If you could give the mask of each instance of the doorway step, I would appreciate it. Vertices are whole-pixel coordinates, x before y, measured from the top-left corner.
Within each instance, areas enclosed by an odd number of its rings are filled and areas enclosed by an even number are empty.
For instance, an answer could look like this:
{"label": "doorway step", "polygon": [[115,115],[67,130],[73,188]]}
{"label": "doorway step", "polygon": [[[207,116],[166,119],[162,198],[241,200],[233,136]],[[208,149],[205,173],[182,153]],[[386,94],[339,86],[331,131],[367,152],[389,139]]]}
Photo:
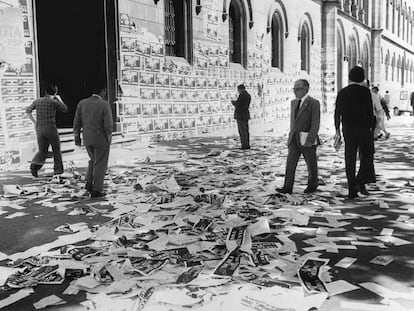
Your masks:
{"label": "doorway step", "polygon": [[[73,129],[69,128],[64,128],[66,129],[58,129],[61,143],[61,149],[62,153],[74,152],[75,148],[74,137],[73,133]],[[111,145],[127,145],[128,143],[132,143],[136,141],[138,137],[136,136],[123,136],[121,132],[114,132],[112,135],[112,141]],[[53,155],[50,148],[49,148],[49,152],[48,157],[53,157]]]}

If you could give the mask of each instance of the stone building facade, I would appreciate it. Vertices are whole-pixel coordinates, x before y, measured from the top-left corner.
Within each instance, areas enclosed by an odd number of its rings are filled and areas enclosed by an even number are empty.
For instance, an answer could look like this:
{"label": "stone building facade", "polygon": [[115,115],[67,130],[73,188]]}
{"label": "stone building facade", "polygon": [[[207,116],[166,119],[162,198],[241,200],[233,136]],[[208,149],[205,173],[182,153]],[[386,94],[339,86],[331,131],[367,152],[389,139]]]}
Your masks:
{"label": "stone building facade", "polygon": [[[369,79],[383,91],[389,90],[392,108],[406,105],[414,88],[413,47],[414,0],[181,0],[106,0],[96,2],[104,5],[106,63],[104,69],[110,92],[109,99],[113,108],[116,131],[139,137],[159,135],[171,138],[234,127],[233,108],[229,100],[236,98],[236,85],[244,83],[252,96],[251,114],[253,123],[272,122],[289,117],[289,103],[293,96],[292,87],[296,79],[305,78],[310,81],[312,95],[320,100],[324,112],[332,112],[337,91],[348,83],[347,72],[354,65],[364,66]],[[35,97],[40,95],[40,73],[46,63],[39,60],[39,30],[36,26],[40,15],[39,0],[1,0],[0,15],[20,14],[21,26],[14,29],[16,35],[12,38],[19,55],[25,54],[17,60],[5,57],[5,52],[0,49],[0,61],[5,69],[0,71],[0,145],[15,146],[33,138],[33,127],[23,111]],[[0,21],[0,45],[5,42],[10,24],[4,25]],[[66,88],[62,81],[61,88]]]}

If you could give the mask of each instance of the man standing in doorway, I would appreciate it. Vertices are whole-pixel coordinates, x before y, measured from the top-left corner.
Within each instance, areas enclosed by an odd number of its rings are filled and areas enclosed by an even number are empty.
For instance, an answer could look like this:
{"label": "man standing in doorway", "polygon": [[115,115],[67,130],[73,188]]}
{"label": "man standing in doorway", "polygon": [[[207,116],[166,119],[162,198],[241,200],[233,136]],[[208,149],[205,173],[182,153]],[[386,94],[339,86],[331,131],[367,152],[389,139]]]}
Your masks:
{"label": "man standing in doorway", "polygon": [[242,84],[237,86],[237,90],[239,94],[237,101],[232,101],[232,103],[235,107],[234,118],[237,122],[239,134],[241,142],[241,149],[250,149],[249,134],[249,127],[248,123],[250,118],[249,107],[251,100],[250,94],[246,91],[245,86]]}
{"label": "man standing in doorway", "polygon": [[[368,193],[364,185],[376,181],[374,169],[373,157],[375,152],[374,147],[373,131],[375,127],[375,122],[371,92],[367,87],[360,85],[365,79],[364,69],[356,66],[350,70],[349,75],[350,84],[346,87],[339,91],[336,101],[334,118],[337,137],[341,137],[340,126],[341,122],[345,145],[345,167],[349,190],[348,197],[351,199],[357,197],[358,192],[367,195]],[[358,150],[360,157],[360,167],[356,176],[356,161]]]}
{"label": "man standing in doorway", "polygon": [[[58,91],[57,86],[53,84],[49,84],[46,88],[44,97],[36,100],[25,110],[31,120],[35,125],[37,137],[38,147],[39,150],[33,158],[30,166],[30,170],[33,177],[38,177],[38,170],[40,170],[44,164],[47,156],[49,146],[51,144],[54,158],[54,175],[63,174],[63,165],[58,131],[56,125],[56,111],[59,110],[65,113],[68,111],[68,108],[63,102],[61,98],[57,93]],[[32,110],[36,110],[36,121],[32,114]]]}
{"label": "man standing in doorway", "polygon": [[294,182],[296,169],[299,158],[303,154],[308,170],[308,182],[307,187],[304,192],[308,194],[317,191],[318,181],[318,169],[317,164],[316,149],[319,142],[318,133],[320,125],[320,105],[319,101],[309,96],[309,83],[306,79],[296,80],[293,90],[296,98],[291,101],[291,107],[290,130],[287,143],[288,147],[288,152],[284,184],[283,188],[275,189],[281,193],[292,193]]}
{"label": "man standing in doorway", "polygon": [[88,165],[86,176],[86,188],[90,193],[91,198],[98,198],[107,195],[103,192],[103,188],[105,173],[107,168],[110,146],[112,138],[112,130],[113,124],[112,113],[108,102],[103,99],[106,93],[104,85],[98,83],[92,87],[92,96],[81,101],[78,105],[75,113],[74,126],[75,144],[79,146],[81,145],[80,131],[83,130],[83,138],[86,149],[90,159]]}

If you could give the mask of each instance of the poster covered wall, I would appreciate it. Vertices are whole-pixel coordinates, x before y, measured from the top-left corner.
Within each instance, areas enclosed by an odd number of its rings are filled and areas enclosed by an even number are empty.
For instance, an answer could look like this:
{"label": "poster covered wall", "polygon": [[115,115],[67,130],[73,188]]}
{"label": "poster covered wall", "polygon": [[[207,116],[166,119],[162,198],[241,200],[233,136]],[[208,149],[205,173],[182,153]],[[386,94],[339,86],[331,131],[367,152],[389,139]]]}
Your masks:
{"label": "poster covered wall", "polygon": [[[117,103],[122,132],[155,135],[161,134],[167,138],[172,138],[234,127],[232,100],[237,98],[237,85],[243,83],[252,97],[250,112],[252,118],[251,123],[288,118],[294,81],[301,75],[299,61],[287,62],[283,72],[277,68],[272,67],[270,57],[271,50],[270,35],[263,24],[267,16],[256,16],[257,24],[247,30],[247,63],[245,67],[229,62],[229,18],[223,19],[223,0],[203,0],[199,12],[193,6],[193,22],[192,58],[190,62],[183,58],[167,56],[165,51],[164,20],[164,3],[145,0],[119,0],[120,26],[120,83],[123,95]],[[320,48],[316,43],[312,48],[312,73],[309,78],[316,96],[320,85]],[[253,7],[253,15],[264,13]],[[293,44],[298,44],[293,35],[290,39]]]}
{"label": "poster covered wall", "polygon": [[[35,66],[33,43],[33,20],[32,7],[28,5],[27,0],[21,0],[17,1],[7,1],[12,4],[0,6],[0,45],[3,45],[0,55],[0,60],[4,64],[3,69],[0,74],[0,118],[1,122],[0,137],[0,147],[9,150],[13,149],[18,151],[23,142],[31,141],[35,141],[35,131],[32,123],[25,112],[25,108],[32,103],[35,98],[36,89]],[[3,47],[7,44],[6,48]]]}

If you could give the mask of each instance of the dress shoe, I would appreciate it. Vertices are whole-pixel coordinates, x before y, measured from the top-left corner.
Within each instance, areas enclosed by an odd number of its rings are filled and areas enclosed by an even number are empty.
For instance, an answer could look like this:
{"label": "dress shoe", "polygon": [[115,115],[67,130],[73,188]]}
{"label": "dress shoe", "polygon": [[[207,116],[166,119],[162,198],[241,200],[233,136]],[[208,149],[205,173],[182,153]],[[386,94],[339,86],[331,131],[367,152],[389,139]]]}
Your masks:
{"label": "dress shoe", "polygon": [[38,176],[38,169],[37,165],[33,164],[30,165],[30,170],[33,177],[37,178]]}
{"label": "dress shoe", "polygon": [[250,146],[247,146],[239,148],[242,150],[246,150],[250,149]]}
{"label": "dress shoe", "polygon": [[366,188],[365,185],[366,184],[360,184],[359,191],[361,194],[368,196],[369,194],[369,193]]}
{"label": "dress shoe", "polygon": [[313,193],[317,191],[317,188],[315,187],[307,187],[304,191],[305,194],[308,194]]}
{"label": "dress shoe", "polygon": [[292,194],[292,190],[291,189],[281,188],[276,188],[276,191],[283,194]]}
{"label": "dress shoe", "polygon": [[85,189],[90,192],[92,192],[93,188],[93,187],[92,183],[88,182],[87,182],[85,186]]}
{"label": "dress shoe", "polygon": [[348,198],[350,199],[354,199],[358,197],[357,193],[353,191],[351,191],[350,193],[349,191]]}
{"label": "dress shoe", "polygon": [[105,192],[95,191],[91,191],[90,193],[90,197],[93,198],[98,198],[105,197],[106,195],[106,193]]}

